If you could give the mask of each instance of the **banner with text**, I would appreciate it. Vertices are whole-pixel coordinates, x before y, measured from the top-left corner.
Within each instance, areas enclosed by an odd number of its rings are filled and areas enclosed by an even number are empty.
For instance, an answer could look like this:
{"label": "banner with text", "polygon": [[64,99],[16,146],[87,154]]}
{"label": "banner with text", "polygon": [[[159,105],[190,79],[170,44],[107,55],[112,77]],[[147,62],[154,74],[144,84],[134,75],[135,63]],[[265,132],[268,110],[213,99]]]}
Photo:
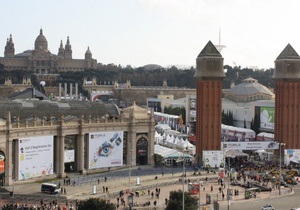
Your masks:
{"label": "banner with text", "polygon": [[53,174],[53,153],[54,149],[53,144],[53,136],[37,136],[35,137],[31,137],[19,139],[19,149],[18,153],[19,161],[18,180],[22,180],[45,175],[49,175]]}
{"label": "banner with text", "polygon": [[279,145],[277,142],[269,141],[250,141],[246,142],[224,142],[226,143],[221,142],[221,148],[223,148],[226,150],[268,150],[279,149]]}
{"label": "banner with text", "polygon": [[118,131],[114,132],[108,132],[90,133],[89,136],[89,169],[92,169],[106,167],[120,166],[123,165],[123,131]]}
{"label": "banner with text", "polygon": [[204,150],[203,153],[203,160],[205,167],[211,168],[218,167],[224,167],[224,156],[223,151],[215,150]]}
{"label": "banner with text", "polygon": [[273,107],[261,107],[260,110],[260,128],[273,129],[274,129],[275,115],[275,108]]}

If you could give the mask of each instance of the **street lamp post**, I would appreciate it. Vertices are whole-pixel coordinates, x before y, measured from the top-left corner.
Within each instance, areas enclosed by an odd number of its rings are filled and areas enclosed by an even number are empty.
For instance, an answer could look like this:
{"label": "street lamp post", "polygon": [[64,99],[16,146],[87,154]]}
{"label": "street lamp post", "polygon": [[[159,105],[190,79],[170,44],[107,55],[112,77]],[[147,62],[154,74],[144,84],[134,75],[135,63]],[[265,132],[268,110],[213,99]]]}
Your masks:
{"label": "street lamp post", "polygon": [[201,189],[201,181],[199,177],[199,210],[201,209],[201,199],[200,195]]}
{"label": "street lamp post", "polygon": [[279,143],[279,195],[281,195],[281,175],[282,177],[281,170],[281,158],[282,154],[281,156],[282,151],[281,153],[281,147],[286,145],[284,144],[286,143]]}
{"label": "street lamp post", "polygon": [[132,150],[130,150],[129,165],[129,193],[131,193],[131,173],[132,159]]}
{"label": "street lamp post", "polygon": [[231,173],[230,164],[230,157],[229,155],[228,164],[228,169],[229,167],[228,175],[229,173],[228,183],[227,196],[228,204],[228,208],[227,209],[229,210],[230,208],[230,201],[231,197],[230,184]]}
{"label": "street lamp post", "polygon": [[132,149],[130,150],[129,165],[129,189],[128,202],[130,210],[132,209],[133,199],[131,195],[131,175],[132,159]]}
{"label": "street lamp post", "polygon": [[[228,160],[228,180],[227,195],[227,209],[229,210],[230,208],[231,193],[230,188],[230,180],[231,176],[230,161],[231,156],[229,154],[227,157],[229,157]],[[223,156],[224,168],[226,172],[226,155],[225,152],[226,152],[225,149],[225,142],[223,142],[223,148],[222,146],[223,152]],[[225,177],[224,179],[224,184],[225,182]]]}
{"label": "street lamp post", "polygon": [[184,191],[185,179],[185,161],[184,152],[183,154],[183,163],[182,161],[183,167],[183,176],[182,180],[183,184],[182,189],[183,193],[182,191],[183,194],[182,195],[182,210],[186,209],[185,208],[185,201],[184,203],[185,199]]}
{"label": "street lamp post", "polygon": [[13,180],[13,188],[12,192],[13,202],[13,210],[15,209],[15,180]]}

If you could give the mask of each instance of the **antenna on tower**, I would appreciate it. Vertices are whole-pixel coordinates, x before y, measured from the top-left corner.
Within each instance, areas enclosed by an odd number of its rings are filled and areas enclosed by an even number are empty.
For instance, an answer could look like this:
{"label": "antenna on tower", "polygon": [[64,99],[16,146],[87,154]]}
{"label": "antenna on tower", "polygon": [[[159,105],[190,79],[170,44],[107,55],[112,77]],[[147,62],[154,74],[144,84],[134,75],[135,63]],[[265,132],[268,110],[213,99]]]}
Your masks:
{"label": "antenna on tower", "polygon": [[216,45],[215,46],[220,53],[221,53],[222,49],[226,47],[225,45],[221,45],[221,30],[219,27],[219,43],[220,44]]}

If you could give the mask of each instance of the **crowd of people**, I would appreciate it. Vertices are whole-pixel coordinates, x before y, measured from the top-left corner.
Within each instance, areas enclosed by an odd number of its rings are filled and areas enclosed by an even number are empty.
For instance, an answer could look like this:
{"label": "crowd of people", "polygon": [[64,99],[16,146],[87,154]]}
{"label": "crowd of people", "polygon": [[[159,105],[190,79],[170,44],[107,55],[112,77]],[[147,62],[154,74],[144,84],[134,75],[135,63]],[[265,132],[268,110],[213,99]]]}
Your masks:
{"label": "crowd of people", "polygon": [[31,205],[25,204],[20,204],[16,203],[18,204],[6,204],[1,206],[1,210],[68,210],[74,210],[76,209],[72,206],[68,206],[68,208],[65,204],[63,207],[61,207],[56,204],[45,204],[39,205],[35,204]]}

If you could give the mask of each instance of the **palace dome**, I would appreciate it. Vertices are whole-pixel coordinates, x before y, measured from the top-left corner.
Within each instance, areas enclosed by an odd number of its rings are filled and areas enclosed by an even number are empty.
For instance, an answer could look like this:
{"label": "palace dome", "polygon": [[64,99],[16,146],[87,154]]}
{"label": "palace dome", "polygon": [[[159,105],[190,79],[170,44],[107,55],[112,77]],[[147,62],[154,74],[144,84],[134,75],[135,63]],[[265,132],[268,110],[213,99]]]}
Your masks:
{"label": "palace dome", "polygon": [[48,45],[46,37],[43,35],[43,31],[44,30],[40,29],[40,33],[36,39],[35,42],[35,50],[42,50],[47,51],[48,49]]}
{"label": "palace dome", "polygon": [[232,100],[236,102],[249,102],[259,100],[270,100],[275,97],[271,90],[264,86],[257,82],[259,81],[250,77],[246,79],[241,83],[231,88],[225,96],[225,98]]}

